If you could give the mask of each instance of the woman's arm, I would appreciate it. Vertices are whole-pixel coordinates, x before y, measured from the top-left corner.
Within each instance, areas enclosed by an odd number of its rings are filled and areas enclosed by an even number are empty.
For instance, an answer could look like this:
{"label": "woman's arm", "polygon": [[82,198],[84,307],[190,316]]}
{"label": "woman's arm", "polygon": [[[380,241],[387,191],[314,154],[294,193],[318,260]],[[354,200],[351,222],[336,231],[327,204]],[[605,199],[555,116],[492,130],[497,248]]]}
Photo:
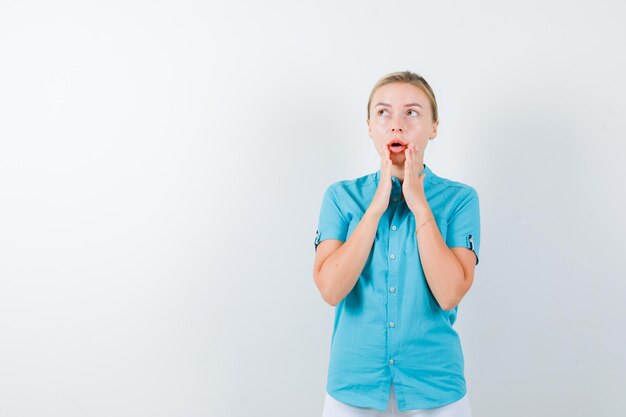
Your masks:
{"label": "woman's arm", "polygon": [[374,240],[380,219],[382,215],[376,210],[369,208],[345,243],[338,240],[325,240],[318,245],[313,270],[314,280],[324,300],[332,306],[336,306],[354,287],[360,275],[369,256]]}
{"label": "woman's arm", "polygon": [[[429,287],[440,306],[444,310],[450,310],[457,306],[472,284],[475,258],[468,249],[452,251],[447,245],[435,221],[424,191],[425,174],[419,175],[419,170],[423,165],[423,153],[412,144],[406,149],[405,174],[402,186],[407,204],[415,217],[416,231],[416,239],[423,271]],[[475,192],[470,192],[462,202],[467,212],[473,215],[478,215],[478,200]]]}
{"label": "woman's arm", "polygon": [[416,216],[416,237],[423,271],[432,293],[443,310],[450,310],[457,306],[472,284],[475,264],[475,257],[473,252],[464,248],[459,249],[469,252],[459,256],[448,247],[443,238],[436,223],[432,218],[432,212],[428,209],[429,215]]}

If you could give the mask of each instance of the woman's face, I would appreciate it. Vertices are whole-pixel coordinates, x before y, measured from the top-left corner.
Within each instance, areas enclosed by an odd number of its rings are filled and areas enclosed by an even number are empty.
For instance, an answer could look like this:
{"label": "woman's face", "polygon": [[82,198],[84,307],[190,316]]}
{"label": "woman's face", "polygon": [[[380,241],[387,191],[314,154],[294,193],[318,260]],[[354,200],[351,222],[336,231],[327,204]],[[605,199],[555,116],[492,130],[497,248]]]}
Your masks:
{"label": "woman's face", "polygon": [[[379,155],[384,155],[384,147],[389,147],[393,164],[403,166],[405,159],[404,151],[409,143],[414,144],[422,155],[430,138],[436,136],[438,123],[434,123],[432,119],[432,110],[427,97],[421,89],[411,84],[402,82],[394,82],[380,87],[373,96],[370,107],[370,118],[367,122],[369,135]],[[392,147],[393,142],[399,142],[405,146]]]}

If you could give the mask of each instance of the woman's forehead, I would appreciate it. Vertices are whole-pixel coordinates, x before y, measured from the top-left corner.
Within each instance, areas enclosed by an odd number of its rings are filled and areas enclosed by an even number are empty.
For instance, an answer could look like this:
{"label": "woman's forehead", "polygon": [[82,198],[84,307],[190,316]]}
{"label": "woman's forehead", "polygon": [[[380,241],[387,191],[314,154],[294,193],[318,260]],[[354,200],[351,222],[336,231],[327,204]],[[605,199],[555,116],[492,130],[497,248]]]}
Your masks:
{"label": "woman's forehead", "polygon": [[415,102],[424,105],[427,100],[425,93],[418,87],[414,85],[406,83],[390,83],[379,88],[375,93],[372,100],[374,106],[381,102],[393,105],[403,105]]}

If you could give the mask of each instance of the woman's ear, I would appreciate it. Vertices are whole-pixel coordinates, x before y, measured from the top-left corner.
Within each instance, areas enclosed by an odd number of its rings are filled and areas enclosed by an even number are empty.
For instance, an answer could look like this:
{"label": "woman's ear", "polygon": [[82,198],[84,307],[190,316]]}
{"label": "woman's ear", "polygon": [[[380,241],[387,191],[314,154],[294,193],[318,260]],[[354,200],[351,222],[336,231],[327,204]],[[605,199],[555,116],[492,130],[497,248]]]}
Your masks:
{"label": "woman's ear", "polygon": [[431,133],[429,137],[430,139],[434,139],[437,135],[438,123],[438,121],[433,124],[433,129],[432,127]]}
{"label": "woman's ear", "polygon": [[371,135],[370,120],[368,119],[366,119],[366,123],[368,128],[368,135],[371,139]]}

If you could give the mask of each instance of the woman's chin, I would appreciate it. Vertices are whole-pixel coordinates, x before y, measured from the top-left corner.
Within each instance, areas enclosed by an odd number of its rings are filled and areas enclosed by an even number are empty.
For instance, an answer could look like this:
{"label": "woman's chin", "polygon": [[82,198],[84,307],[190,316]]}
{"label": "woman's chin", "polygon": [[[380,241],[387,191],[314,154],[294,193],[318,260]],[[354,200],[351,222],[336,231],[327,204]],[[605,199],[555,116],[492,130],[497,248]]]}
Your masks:
{"label": "woman's chin", "polygon": [[404,155],[394,154],[391,155],[391,160],[393,165],[403,166],[405,162],[405,158],[406,159]]}

